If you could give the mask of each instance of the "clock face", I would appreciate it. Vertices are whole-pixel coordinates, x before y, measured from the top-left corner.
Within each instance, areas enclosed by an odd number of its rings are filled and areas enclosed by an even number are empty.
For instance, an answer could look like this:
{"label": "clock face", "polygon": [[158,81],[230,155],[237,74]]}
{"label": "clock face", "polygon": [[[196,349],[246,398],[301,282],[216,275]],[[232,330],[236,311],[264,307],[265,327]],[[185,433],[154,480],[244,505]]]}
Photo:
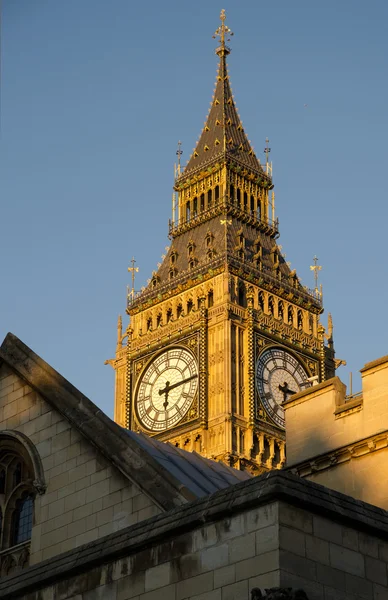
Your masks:
{"label": "clock face", "polygon": [[308,383],[308,375],[296,358],[281,348],[270,348],[262,353],[257,361],[256,368],[256,385],[258,394],[263,405],[267,413],[276,424],[284,428],[285,426],[284,410],[282,406],[283,402],[293,394],[298,392],[305,388],[304,384]]}
{"label": "clock face", "polygon": [[197,392],[198,384],[198,368],[196,360],[191,352],[183,348],[175,347],[167,350],[155,357],[148,365],[141,376],[136,395],[136,407],[138,419],[143,426],[151,431],[157,432],[166,430],[178,424],[188,411]]}

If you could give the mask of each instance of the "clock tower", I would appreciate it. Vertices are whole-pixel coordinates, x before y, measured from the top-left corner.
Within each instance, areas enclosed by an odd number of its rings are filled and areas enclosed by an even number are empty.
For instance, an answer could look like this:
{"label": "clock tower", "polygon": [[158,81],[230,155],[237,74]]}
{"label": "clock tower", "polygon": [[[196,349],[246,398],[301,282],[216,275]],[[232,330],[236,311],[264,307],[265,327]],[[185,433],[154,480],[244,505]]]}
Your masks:
{"label": "clock tower", "polygon": [[279,224],[275,216],[273,184],[269,164],[263,166],[255,155],[239,117],[231,90],[227,65],[229,29],[222,10],[220,25],[214,35],[220,39],[216,51],[219,61],[215,88],[210,109],[198,143],[183,171],[178,168],[174,186],[173,211],[169,226],[170,246],[161,266],[154,272],[147,287],[140,292],[132,291],[128,296],[129,325],[123,334],[121,317],[118,324],[116,358],[108,361],[116,371],[114,419],[121,425],[202,455],[257,474],[269,469],[282,467],[285,462],[285,442],[283,402],[291,395],[334,374],[334,352],[331,327],[327,336],[319,318],[322,311],[322,296],[317,286],[312,291],[302,286],[295,271],[290,270],[278,244]]}

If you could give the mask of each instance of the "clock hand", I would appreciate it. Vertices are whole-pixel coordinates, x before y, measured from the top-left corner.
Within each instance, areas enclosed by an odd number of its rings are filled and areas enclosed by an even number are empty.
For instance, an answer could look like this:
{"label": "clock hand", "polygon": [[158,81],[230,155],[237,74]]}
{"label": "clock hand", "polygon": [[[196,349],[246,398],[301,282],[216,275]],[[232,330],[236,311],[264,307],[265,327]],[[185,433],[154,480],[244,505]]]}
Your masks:
{"label": "clock hand", "polygon": [[191,376],[174,384],[170,385],[170,381],[166,381],[165,386],[163,389],[159,389],[159,392],[158,392],[160,396],[164,394],[165,394],[165,401],[163,404],[164,408],[166,409],[168,405],[168,395],[171,390],[184,384],[199,376],[195,374]]}
{"label": "clock hand", "polygon": [[289,390],[288,383],[284,381],[283,385],[279,385],[278,387],[281,392],[283,393],[283,402],[287,400],[287,396],[295,394],[296,392],[290,389]]}

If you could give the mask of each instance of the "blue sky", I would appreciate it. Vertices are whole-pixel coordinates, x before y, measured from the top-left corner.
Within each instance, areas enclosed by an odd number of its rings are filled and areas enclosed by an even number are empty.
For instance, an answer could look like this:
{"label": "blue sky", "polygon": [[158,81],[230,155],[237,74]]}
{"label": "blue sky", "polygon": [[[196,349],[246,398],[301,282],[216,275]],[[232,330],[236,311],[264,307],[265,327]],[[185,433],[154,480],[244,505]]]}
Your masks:
{"label": "blue sky", "polygon": [[229,67],[236,102],[248,134],[259,157],[269,136],[282,248],[305,285],[314,286],[309,266],[315,253],[320,258],[325,310],[333,315],[337,356],[349,362],[337,372],[347,384],[350,369],[354,374],[368,361],[388,353],[386,240],[387,204],[387,111],[388,3],[384,0],[293,0],[196,1],[69,0],[2,0],[0,183],[0,251],[2,259],[0,306],[0,339],[11,330],[111,416],[113,407],[113,370],[103,362],[114,355],[117,315],[124,312],[129,259],[134,255],[140,268],[136,287],[144,285],[168,244],[167,226],[170,215],[175,152],[178,139],[183,140],[183,159],[187,160],[201,130],[212,95],[217,65],[212,34],[218,25],[220,8],[226,8],[228,24],[234,32]]}

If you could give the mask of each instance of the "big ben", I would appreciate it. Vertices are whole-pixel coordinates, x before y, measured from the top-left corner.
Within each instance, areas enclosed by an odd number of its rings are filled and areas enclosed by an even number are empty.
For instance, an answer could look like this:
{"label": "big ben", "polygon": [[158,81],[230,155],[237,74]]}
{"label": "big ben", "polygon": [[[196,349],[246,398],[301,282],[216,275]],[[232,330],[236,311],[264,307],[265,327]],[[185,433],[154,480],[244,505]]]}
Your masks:
{"label": "big ben", "polygon": [[331,334],[327,335],[321,323],[322,295],[317,286],[312,291],[304,287],[285,261],[278,243],[279,223],[275,216],[274,195],[271,169],[256,157],[238,114],[231,88],[227,65],[231,32],[221,11],[221,24],[214,34],[219,41],[216,53],[219,59],[215,88],[209,112],[198,142],[185,167],[177,170],[174,186],[172,217],[169,223],[170,245],[162,264],[152,275],[148,286],[140,292],[130,291],[127,304],[128,326],[123,333],[121,319],[118,324],[116,357],[110,362],[115,369],[115,420],[122,426],[145,434],[256,474],[285,465],[285,439],[283,402],[293,394],[334,374],[334,348]]}

